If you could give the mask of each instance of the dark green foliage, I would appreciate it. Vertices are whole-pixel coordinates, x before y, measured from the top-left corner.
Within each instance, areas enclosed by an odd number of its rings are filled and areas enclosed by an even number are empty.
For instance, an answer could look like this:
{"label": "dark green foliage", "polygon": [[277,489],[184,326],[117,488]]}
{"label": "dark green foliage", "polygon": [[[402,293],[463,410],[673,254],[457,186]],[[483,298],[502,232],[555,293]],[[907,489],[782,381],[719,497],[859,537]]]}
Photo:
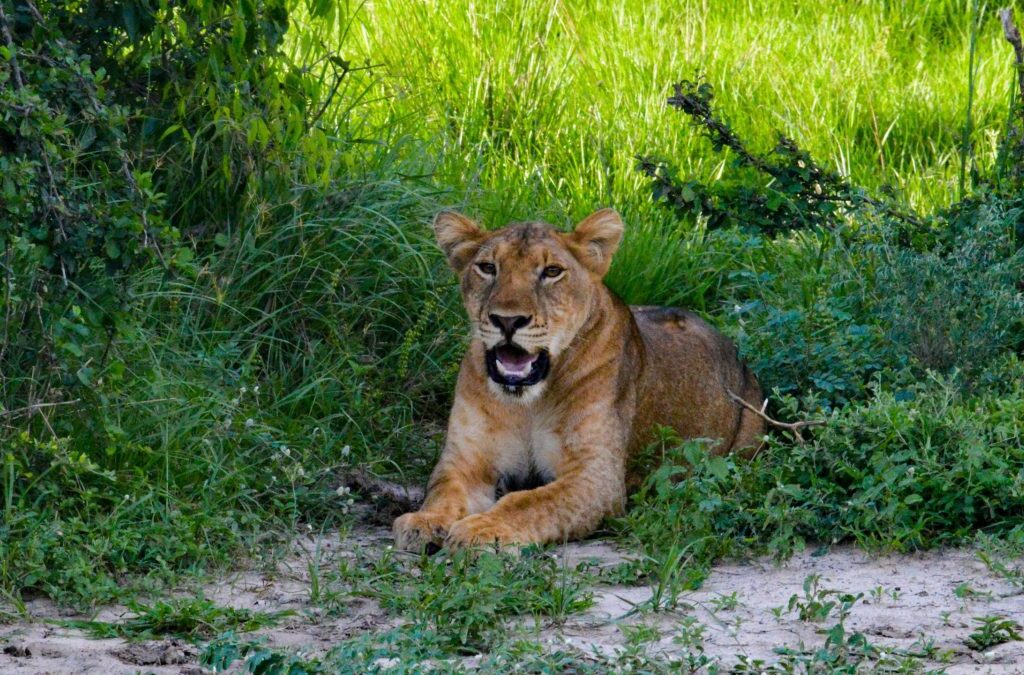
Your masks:
{"label": "dark green foliage", "polygon": [[961,227],[956,220],[949,225],[948,243],[942,241],[923,251],[880,246],[869,251],[877,260],[873,307],[888,339],[920,367],[946,372],[957,369],[969,377],[975,376],[1000,355],[1024,346],[1024,295],[1019,287],[1024,275],[1024,247],[1014,237],[1013,222],[1019,210],[996,199],[965,207]]}
{"label": "dark green foliage", "polygon": [[[901,247],[890,228],[870,224],[819,240],[795,239],[767,257],[772,246],[760,241],[753,249],[762,257],[755,263],[762,272],[740,277],[724,293],[741,349],[764,385],[783,394],[795,394],[827,409],[865,398],[871,391],[865,387],[877,373],[890,383],[911,373],[922,378],[928,370],[949,374],[956,372],[967,387],[996,359],[1019,350],[1024,342],[1024,298],[1018,284],[1024,276],[1024,250],[1013,240],[1014,212],[998,199],[975,206],[961,228],[955,220],[919,248]],[[797,261],[816,255],[817,265],[800,267]]]}
{"label": "dark green foliage", "polygon": [[700,571],[720,556],[763,550],[782,557],[809,543],[828,543],[851,539],[869,548],[902,551],[972,540],[976,531],[1008,534],[1020,521],[1019,499],[1024,486],[1024,381],[1019,361],[999,371],[1008,389],[964,394],[955,382],[935,377],[892,392],[877,386],[870,402],[834,413],[812,443],[794,446],[774,441],[752,461],[708,456],[701,442],[674,444],[666,439],[659,448],[668,462],[649,479],[633,499],[633,509],[616,525],[624,535],[636,542],[649,557],[648,573],[657,574],[658,564],[683,546],[694,569],[686,583],[700,582]]}
{"label": "dark green foliage", "polygon": [[978,625],[975,631],[971,633],[964,642],[971,649],[977,651],[984,651],[1005,642],[1024,640],[1020,632],[1022,629],[1020,625],[1011,619],[1000,616],[987,616],[985,617],[977,617],[973,620]]}
{"label": "dark green foliage", "polygon": [[405,569],[390,557],[373,562],[368,568],[355,568],[348,571],[350,580],[355,582],[355,592],[374,598],[386,609],[401,613],[425,631],[437,636],[439,646],[454,653],[477,653],[501,639],[508,619],[523,616],[561,620],[590,606],[592,597],[579,570],[540,549],[523,549],[521,556],[488,552],[461,551],[450,555],[420,558],[414,570]]}
{"label": "dark green foliage", "polygon": [[50,4],[6,1],[0,5],[0,32],[7,43],[0,46],[0,249],[4,277],[0,300],[4,315],[0,329],[0,409],[17,409],[48,401],[80,397],[105,361],[113,335],[126,319],[123,273],[145,262],[168,261],[177,235],[160,212],[165,200],[154,185],[152,170],[135,149],[131,130],[139,111],[119,100],[109,74],[78,41],[78,35],[65,33],[57,23],[43,15],[54,11]]}
{"label": "dark green foliage", "polygon": [[1024,297],[1018,282],[1024,275],[1024,261],[1018,229],[1023,210],[1015,198],[989,190],[925,219],[887,197],[878,200],[822,166],[786,138],[768,155],[757,155],[714,110],[712,88],[702,81],[683,81],[668,102],[688,115],[717,151],[730,154],[735,175],[709,185],[677,179],[665,164],[642,160],[640,170],[652,178],[655,201],[685,219],[700,218],[708,229],[705,258],[717,266],[721,281],[707,285],[723,306],[745,356],[767,389],[803,397],[809,406],[831,409],[865,397],[868,383],[879,372],[889,379],[907,370],[921,377],[927,370],[962,373],[967,384],[992,360],[1024,345]]}

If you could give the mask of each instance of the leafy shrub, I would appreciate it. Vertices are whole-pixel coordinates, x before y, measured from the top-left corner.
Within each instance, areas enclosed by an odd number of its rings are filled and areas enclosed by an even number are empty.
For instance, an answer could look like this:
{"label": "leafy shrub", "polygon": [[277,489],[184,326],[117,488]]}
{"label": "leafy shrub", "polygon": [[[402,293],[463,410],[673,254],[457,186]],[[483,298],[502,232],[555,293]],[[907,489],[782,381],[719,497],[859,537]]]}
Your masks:
{"label": "leafy shrub", "polygon": [[[112,343],[131,332],[138,307],[130,273],[140,267],[194,276],[193,259],[217,244],[225,248],[242,227],[277,222],[302,211],[302,201],[329,187],[343,154],[318,125],[343,82],[352,77],[348,63],[329,53],[308,68],[283,56],[283,38],[288,26],[290,3],[279,0],[235,4],[212,0],[179,6],[133,0],[114,3],[5,0],[0,20],[10,38],[0,57],[1,104],[0,137],[4,198],[0,204],[0,248],[4,248],[6,280],[1,297],[8,310],[0,345],[0,364],[5,383],[0,404],[9,409],[76,398],[95,404],[90,388],[97,370],[107,365]],[[332,114],[338,133],[344,135],[343,120]],[[180,233],[196,246],[180,246]],[[318,5],[314,17],[331,12]]]}
{"label": "leafy shrub", "polygon": [[49,18],[50,6],[5,1],[0,9],[0,26],[14,41],[0,47],[0,190],[0,237],[4,274],[0,303],[5,308],[0,337],[0,408],[14,409],[62,398],[61,389],[88,386],[118,326],[127,319],[123,299],[123,272],[158,258],[171,256],[176,234],[160,211],[165,199],[154,186],[152,172],[134,149],[130,131],[137,111],[118,100],[109,73]]}
{"label": "leafy shrub", "polygon": [[668,460],[633,497],[633,508],[619,523],[622,532],[641,546],[653,562],[647,571],[657,571],[657,562],[681,545],[691,552],[692,578],[699,582],[701,570],[719,556],[762,549],[782,557],[810,543],[829,543],[850,539],[873,549],[905,551],[969,541],[978,530],[1002,534],[1013,530],[1024,489],[1024,452],[1019,441],[1024,431],[1024,367],[1015,359],[1004,365],[1002,390],[965,394],[955,381],[936,375],[894,391],[876,385],[871,401],[835,412],[813,442],[794,446],[774,439],[753,461],[708,455],[700,442],[674,443],[665,438],[658,448]]}

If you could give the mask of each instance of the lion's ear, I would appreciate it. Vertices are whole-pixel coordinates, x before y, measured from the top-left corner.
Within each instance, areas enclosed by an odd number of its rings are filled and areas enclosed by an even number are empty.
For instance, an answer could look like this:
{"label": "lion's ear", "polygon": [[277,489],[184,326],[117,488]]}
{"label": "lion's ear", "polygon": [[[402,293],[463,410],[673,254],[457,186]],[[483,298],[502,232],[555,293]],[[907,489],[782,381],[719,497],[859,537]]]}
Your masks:
{"label": "lion's ear", "polygon": [[575,254],[582,264],[601,278],[608,272],[612,258],[622,239],[624,229],[624,225],[618,213],[614,209],[606,208],[597,211],[583,219],[569,236]]}
{"label": "lion's ear", "polygon": [[433,226],[438,244],[448,259],[449,264],[456,273],[461,273],[465,267],[475,254],[484,238],[484,231],[473,221],[467,217],[454,211],[445,211],[440,213],[435,217]]}

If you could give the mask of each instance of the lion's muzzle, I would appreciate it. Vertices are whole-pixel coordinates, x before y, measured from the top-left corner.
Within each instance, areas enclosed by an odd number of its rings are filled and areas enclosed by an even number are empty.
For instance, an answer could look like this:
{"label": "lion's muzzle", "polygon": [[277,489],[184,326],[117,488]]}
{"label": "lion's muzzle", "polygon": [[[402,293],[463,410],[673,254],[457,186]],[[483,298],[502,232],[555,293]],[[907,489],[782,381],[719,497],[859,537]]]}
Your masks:
{"label": "lion's muzzle", "polygon": [[494,382],[509,389],[514,393],[522,393],[522,388],[537,384],[546,378],[550,369],[550,358],[548,352],[543,349],[534,354],[513,343],[504,343],[487,350],[485,356],[488,375]]}

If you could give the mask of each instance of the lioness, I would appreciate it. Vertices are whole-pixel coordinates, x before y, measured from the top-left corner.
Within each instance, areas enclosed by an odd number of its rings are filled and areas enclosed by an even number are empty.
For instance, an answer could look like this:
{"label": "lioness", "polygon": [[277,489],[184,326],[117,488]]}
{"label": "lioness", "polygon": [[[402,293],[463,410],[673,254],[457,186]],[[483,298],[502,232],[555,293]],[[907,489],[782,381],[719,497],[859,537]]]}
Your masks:
{"label": "lioness", "polygon": [[615,210],[603,209],[582,220],[570,234],[538,222],[512,224],[489,233],[461,214],[444,211],[434,221],[437,241],[460,280],[462,296],[472,327],[472,341],[461,365],[444,451],[430,478],[422,510],[396,518],[393,528],[397,546],[414,551],[425,547],[558,542],[592,533],[604,517],[622,512],[628,488],[643,476],[627,476],[628,460],[650,442],[656,425],[672,426],[683,438],[718,438],[717,453],[758,446],[765,430],[763,421],[730,398],[729,391],[757,406],[763,401],[760,387],[727,338],[692,313],[670,308],[627,306],[602,283],[623,234],[624,225]]}

